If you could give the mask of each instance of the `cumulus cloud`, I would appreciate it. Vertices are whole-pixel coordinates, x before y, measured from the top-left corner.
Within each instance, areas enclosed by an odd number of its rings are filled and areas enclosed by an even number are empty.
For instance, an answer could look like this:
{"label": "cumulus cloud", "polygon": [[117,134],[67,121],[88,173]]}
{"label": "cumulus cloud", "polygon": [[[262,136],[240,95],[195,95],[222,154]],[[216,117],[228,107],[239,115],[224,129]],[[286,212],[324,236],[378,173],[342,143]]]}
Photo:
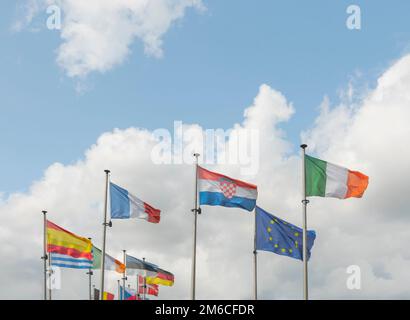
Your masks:
{"label": "cumulus cloud", "polygon": [[[308,152],[331,162],[364,172],[370,176],[370,184],[364,198],[344,200],[312,198],[308,210],[308,225],[318,233],[309,266],[311,298],[408,298],[410,258],[407,248],[410,237],[408,230],[409,219],[405,195],[410,194],[410,185],[406,179],[410,172],[410,152],[406,144],[410,137],[410,128],[407,123],[410,116],[410,56],[404,56],[379,77],[377,86],[358,102],[350,105],[345,102],[332,107],[329,101],[324,101],[315,123],[302,134],[302,138],[309,146]],[[194,168],[189,164],[157,165],[152,162],[151,150],[158,142],[152,132],[142,129],[131,128],[105,133],[87,150],[83,159],[72,165],[54,164],[47,169],[42,179],[33,183],[28,193],[8,195],[0,203],[0,213],[3,219],[0,229],[0,253],[3,258],[3,272],[0,278],[1,287],[10,289],[0,291],[0,298],[41,298],[42,266],[41,262],[42,230],[41,210],[47,209],[51,220],[79,234],[92,237],[97,245],[101,244],[104,183],[104,168],[112,169],[112,180],[130,190],[146,201],[163,210],[162,222],[156,226],[140,220],[116,221],[108,233],[108,252],[120,259],[122,248],[139,258],[144,257],[176,274],[175,287],[159,289],[161,299],[189,299],[193,220],[190,212],[194,198]],[[260,206],[290,222],[301,225],[301,166],[299,154],[292,151],[292,145],[278,127],[282,121],[290,121],[295,108],[282,94],[266,85],[262,85],[252,105],[245,110],[243,123],[231,125],[238,130],[258,128],[260,132],[260,164],[258,173],[253,176],[241,176],[240,165],[216,165],[209,168],[258,184],[259,192],[258,202]],[[240,210],[215,207],[203,207],[203,213],[199,216],[198,243],[197,297],[205,299],[243,299],[252,297],[253,214]],[[259,256],[259,297],[266,299],[302,298],[302,262],[262,251]],[[63,270],[62,289],[54,293],[56,298],[87,299],[87,275],[79,270]],[[348,265],[358,265],[362,272],[362,289],[354,292],[346,288]],[[116,281],[121,276],[109,272],[107,283],[108,289],[116,293]],[[186,130],[198,130],[199,124],[186,125]],[[94,284],[99,285],[98,272]]]}
{"label": "cumulus cloud", "polygon": [[52,4],[56,4],[61,8],[63,16],[63,23],[60,31],[62,43],[57,52],[57,62],[65,71],[69,77],[83,77],[90,73],[95,71],[103,73],[122,63],[129,56],[131,45],[136,38],[143,43],[145,54],[160,58],[163,54],[163,36],[175,22],[183,18],[187,9],[192,8],[201,11],[205,9],[201,0],[92,0],[85,1],[79,0],[30,0],[23,8],[26,15],[15,23],[15,29],[20,30],[32,21],[35,15]]}

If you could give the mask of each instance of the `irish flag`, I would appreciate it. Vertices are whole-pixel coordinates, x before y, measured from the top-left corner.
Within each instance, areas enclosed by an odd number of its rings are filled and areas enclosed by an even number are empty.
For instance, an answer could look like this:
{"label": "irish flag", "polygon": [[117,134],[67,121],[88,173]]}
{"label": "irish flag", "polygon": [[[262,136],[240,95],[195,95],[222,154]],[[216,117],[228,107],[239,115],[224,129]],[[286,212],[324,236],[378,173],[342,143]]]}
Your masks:
{"label": "irish flag", "polygon": [[306,196],[332,197],[342,199],[353,197],[359,198],[362,197],[368,185],[369,177],[357,171],[353,171],[325,161],[306,155],[305,160],[306,190]]}
{"label": "irish flag", "polygon": [[[124,273],[125,269],[125,265],[116,259],[107,254],[105,256],[105,270],[110,270],[115,271],[119,273]],[[101,269],[102,261],[102,253],[100,249],[94,246],[92,247],[93,259],[93,263],[92,268],[95,269]]]}

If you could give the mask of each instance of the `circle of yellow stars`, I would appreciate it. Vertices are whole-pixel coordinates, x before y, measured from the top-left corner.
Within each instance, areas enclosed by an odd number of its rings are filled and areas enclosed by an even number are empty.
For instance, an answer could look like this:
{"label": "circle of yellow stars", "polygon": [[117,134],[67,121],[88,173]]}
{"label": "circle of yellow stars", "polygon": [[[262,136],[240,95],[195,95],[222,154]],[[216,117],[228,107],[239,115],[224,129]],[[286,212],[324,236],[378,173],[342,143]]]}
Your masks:
{"label": "circle of yellow stars", "polygon": [[[276,219],[270,220],[270,224],[273,225],[279,222],[278,219],[274,218]],[[284,253],[286,253],[287,250],[285,248],[281,248],[280,251]],[[267,229],[269,235],[272,230],[271,226],[270,228],[269,226]],[[297,237],[301,234],[299,232],[295,232],[294,235],[296,237]],[[299,244],[298,241],[295,241],[295,246],[297,249]],[[278,244],[274,244],[274,248],[277,249],[279,248],[279,246]],[[294,251],[292,249],[288,249],[288,252],[291,253]],[[270,236],[269,239],[269,241],[273,241],[273,237]],[[283,224],[287,225],[287,224],[284,220],[283,222],[282,220]],[[294,227],[292,227],[290,228],[294,229]]]}

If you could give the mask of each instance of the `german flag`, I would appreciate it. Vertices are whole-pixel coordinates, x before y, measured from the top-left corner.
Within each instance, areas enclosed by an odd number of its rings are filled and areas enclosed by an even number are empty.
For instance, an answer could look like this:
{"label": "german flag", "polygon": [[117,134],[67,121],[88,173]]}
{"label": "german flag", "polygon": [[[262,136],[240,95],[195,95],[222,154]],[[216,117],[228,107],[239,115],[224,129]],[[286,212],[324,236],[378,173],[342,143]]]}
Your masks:
{"label": "german flag", "polygon": [[173,286],[174,282],[174,275],[171,273],[162,269],[158,268],[158,272],[156,276],[154,277],[146,277],[146,284],[154,284],[168,286]]}

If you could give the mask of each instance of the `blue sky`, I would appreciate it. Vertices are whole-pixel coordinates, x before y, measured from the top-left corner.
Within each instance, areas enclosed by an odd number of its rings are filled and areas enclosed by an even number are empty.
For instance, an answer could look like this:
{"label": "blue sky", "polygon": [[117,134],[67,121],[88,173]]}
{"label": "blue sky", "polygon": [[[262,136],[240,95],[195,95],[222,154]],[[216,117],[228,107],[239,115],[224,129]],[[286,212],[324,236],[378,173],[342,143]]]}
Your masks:
{"label": "blue sky", "polygon": [[174,24],[164,36],[164,57],[159,59],[145,56],[141,42],[134,40],[132,51],[124,63],[103,74],[91,73],[83,83],[89,88],[82,95],[75,92],[76,81],[66,76],[56,63],[56,50],[61,43],[59,33],[45,29],[45,14],[38,16],[33,23],[42,26],[40,32],[12,32],[11,27],[18,16],[16,2],[11,0],[0,3],[0,89],[1,167],[3,171],[0,183],[0,192],[8,193],[27,190],[33,180],[39,179],[50,164],[55,162],[72,163],[81,158],[85,150],[94,143],[99,135],[114,128],[141,127],[151,129],[172,127],[174,120],[200,124],[206,128],[230,128],[233,123],[241,121],[244,108],[250,105],[261,84],[265,83],[282,92],[294,105],[297,114],[283,127],[295,147],[299,142],[300,131],[309,127],[317,115],[317,109],[324,96],[328,95],[333,103],[337,103],[339,90],[344,88],[357,70],[363,74],[361,81],[373,85],[378,75],[396,59],[408,51],[410,40],[410,28],[406,12],[410,12],[410,3],[401,0],[387,1],[353,1],[362,8],[362,31],[351,31],[346,28],[346,8],[352,1],[328,1],[322,0],[302,1],[203,1],[208,10],[201,14],[188,9],[185,17]]}

